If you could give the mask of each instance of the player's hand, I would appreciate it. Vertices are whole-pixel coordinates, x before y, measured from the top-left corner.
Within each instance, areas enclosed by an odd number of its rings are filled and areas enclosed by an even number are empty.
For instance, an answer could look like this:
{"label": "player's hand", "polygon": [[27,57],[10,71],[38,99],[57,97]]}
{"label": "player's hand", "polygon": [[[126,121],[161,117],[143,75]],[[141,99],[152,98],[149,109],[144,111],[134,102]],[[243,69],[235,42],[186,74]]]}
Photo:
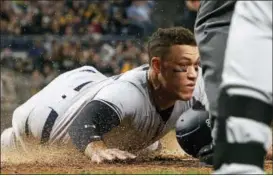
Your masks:
{"label": "player's hand", "polygon": [[134,159],[136,156],[126,151],[124,151],[117,149],[106,149],[102,150],[96,150],[96,152],[92,152],[91,157],[91,161],[97,163],[107,162],[112,161],[118,160],[122,161],[123,160],[127,160]]}
{"label": "player's hand", "polygon": [[90,158],[92,162],[97,163],[107,162],[112,161],[118,160],[122,161],[129,160],[136,158],[136,156],[126,151],[124,151],[117,149],[108,149],[102,141],[95,141],[97,142],[93,142],[88,145],[85,151],[85,154]]}

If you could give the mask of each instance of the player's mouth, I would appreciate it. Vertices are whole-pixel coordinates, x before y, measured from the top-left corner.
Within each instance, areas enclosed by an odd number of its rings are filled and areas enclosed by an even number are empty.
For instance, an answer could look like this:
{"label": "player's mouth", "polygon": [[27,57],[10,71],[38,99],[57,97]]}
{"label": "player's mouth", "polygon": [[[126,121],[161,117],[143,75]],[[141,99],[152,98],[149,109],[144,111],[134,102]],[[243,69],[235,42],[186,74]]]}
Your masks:
{"label": "player's mouth", "polygon": [[187,84],[186,87],[190,89],[194,89],[195,88],[195,84],[193,83],[189,83],[191,84]]}
{"label": "player's mouth", "polygon": [[188,87],[195,87],[195,83],[191,83],[189,84],[185,85]]}

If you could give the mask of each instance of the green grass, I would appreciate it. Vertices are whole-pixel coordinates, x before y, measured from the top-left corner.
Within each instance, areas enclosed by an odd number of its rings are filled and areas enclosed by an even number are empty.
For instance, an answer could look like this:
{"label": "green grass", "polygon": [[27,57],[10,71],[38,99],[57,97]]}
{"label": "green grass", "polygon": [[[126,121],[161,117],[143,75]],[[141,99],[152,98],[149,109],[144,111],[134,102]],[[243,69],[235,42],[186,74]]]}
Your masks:
{"label": "green grass", "polygon": [[267,176],[268,175],[272,175],[273,173],[273,171],[266,171]]}

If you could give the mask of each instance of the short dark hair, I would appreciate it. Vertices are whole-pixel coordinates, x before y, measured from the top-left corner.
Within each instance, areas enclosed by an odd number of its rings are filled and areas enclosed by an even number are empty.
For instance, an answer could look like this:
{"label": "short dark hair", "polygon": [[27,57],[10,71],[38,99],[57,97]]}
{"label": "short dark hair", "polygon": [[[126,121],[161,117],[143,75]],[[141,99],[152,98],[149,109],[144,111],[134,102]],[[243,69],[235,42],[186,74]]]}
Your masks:
{"label": "short dark hair", "polygon": [[184,45],[197,46],[195,38],[192,32],[189,30],[185,28],[181,27],[173,27],[171,28],[159,28],[157,31],[153,33],[148,42],[148,44],[149,64],[151,61],[152,57],[157,57],[164,58],[169,52],[170,47],[174,45]]}

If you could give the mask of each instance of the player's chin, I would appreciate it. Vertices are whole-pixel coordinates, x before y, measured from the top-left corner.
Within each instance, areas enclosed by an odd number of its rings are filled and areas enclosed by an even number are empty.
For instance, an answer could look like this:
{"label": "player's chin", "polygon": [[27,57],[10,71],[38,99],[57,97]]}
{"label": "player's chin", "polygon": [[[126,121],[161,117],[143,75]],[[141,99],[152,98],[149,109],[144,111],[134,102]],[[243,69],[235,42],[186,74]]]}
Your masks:
{"label": "player's chin", "polygon": [[193,91],[185,91],[187,92],[183,91],[185,92],[181,92],[179,95],[180,100],[185,101],[187,101],[191,99],[193,95]]}

